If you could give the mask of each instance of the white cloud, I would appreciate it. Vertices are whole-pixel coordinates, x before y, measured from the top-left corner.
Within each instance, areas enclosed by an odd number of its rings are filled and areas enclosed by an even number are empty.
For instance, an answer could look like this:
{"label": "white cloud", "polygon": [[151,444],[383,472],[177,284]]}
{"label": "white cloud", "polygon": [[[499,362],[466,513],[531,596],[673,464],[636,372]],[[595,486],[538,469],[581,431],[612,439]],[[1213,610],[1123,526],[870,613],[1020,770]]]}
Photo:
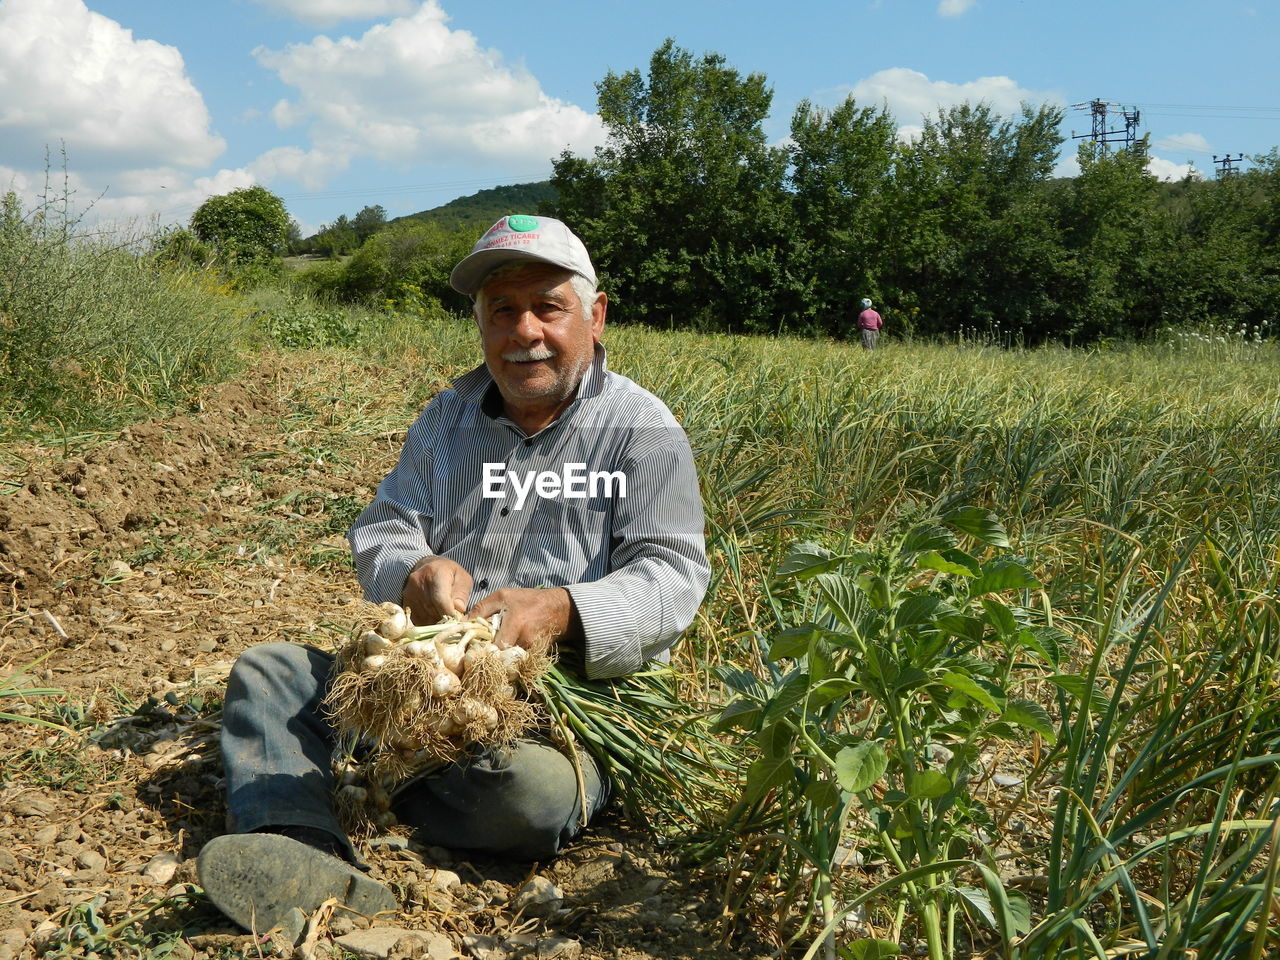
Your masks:
{"label": "white cloud", "polygon": [[1055,94],[1034,91],[1020,87],[1013,79],[1004,76],[984,77],[963,83],[930,80],[926,74],[906,68],[896,67],[880,71],[841,91],[852,95],[862,106],[885,104],[901,125],[898,137],[908,139],[920,132],[920,119],[937,116],[937,110],[965,103],[987,103],[997,114],[1009,116],[1018,114],[1022,103],[1038,104],[1048,102],[1062,105],[1063,98]]}
{"label": "white cloud", "polygon": [[0,192],[15,190],[27,210],[35,208],[42,195],[67,199],[72,216],[83,215],[87,224],[185,220],[206,197],[255,182],[252,170],[226,170],[198,178],[194,175],[209,168],[225,150],[225,140],[211,131],[210,117],[202,96],[186,73],[182,55],[176,48],[136,36],[117,22],[89,10],[82,0],[0,0]]}
{"label": "white cloud", "polygon": [[896,139],[903,144],[911,144],[920,138],[924,132],[924,127],[917,124],[907,124],[898,126],[896,134]]}
{"label": "white cloud", "polygon": [[1078,157],[1074,152],[1072,152],[1061,155],[1057,164],[1052,171],[1052,176],[1060,178],[1068,177],[1076,177],[1081,173],[1081,169]]}
{"label": "white cloud", "polygon": [[268,183],[281,179],[294,180],[310,191],[318,191],[324,188],[334,176],[345,171],[349,165],[350,155],[346,153],[333,153],[318,149],[308,151],[289,146],[270,149],[254,159],[248,166],[248,170],[254,174],[258,183]]}
{"label": "white cloud", "polygon": [[[97,199],[87,220],[110,227],[116,225],[157,225],[186,224],[198,206],[210,197],[262,182],[249,168],[219,169],[210,176],[192,177],[191,172],[177,170],[129,171],[114,181],[109,192]],[[88,199],[83,191],[77,191],[77,200],[82,208]],[[145,174],[153,174],[154,180],[140,180]]]}
{"label": "white cloud", "polygon": [[42,162],[46,146],[56,153],[64,143],[71,165],[82,171],[162,164],[193,168],[206,166],[225,150],[225,142],[210,131],[210,118],[202,98],[186,74],[183,59],[177,48],[135,37],[116,22],[88,10],[82,0],[1,0],[0,11],[0,161],[27,169]]}
{"label": "white cloud", "polygon": [[977,0],[940,0],[937,9],[938,16],[949,17],[956,17],[961,16],[970,10],[975,4]]}
{"label": "white cloud", "polygon": [[1206,138],[1196,133],[1183,133],[1164,137],[1157,141],[1155,146],[1164,152],[1185,154],[1192,153],[1210,155],[1212,150]]}
{"label": "white cloud", "polygon": [[367,19],[404,15],[412,11],[416,5],[414,0],[254,0],[272,11],[291,17],[301,22],[319,26],[327,26],[344,20]]}
{"label": "white cloud", "polygon": [[[1178,181],[1189,175],[1194,179],[1203,179],[1203,174],[1192,164],[1185,163],[1180,164],[1158,157],[1148,156],[1147,170],[1158,179],[1168,181]],[[1075,177],[1081,174],[1081,170],[1078,158],[1075,154],[1063,157],[1053,171],[1054,177]]]}
{"label": "white cloud", "polygon": [[587,150],[604,140],[599,117],[576,106],[548,97],[527,69],[504,64],[499,52],[481,49],[472,33],[448,28],[448,17],[435,0],[427,0],[410,16],[371,28],[358,38],[319,38],[280,50],[256,49],[256,58],[299,92],[296,99],[280,101],[271,113],[281,127],[306,125],[313,149],[294,160],[321,170],[363,155],[402,165],[438,162],[500,162],[509,169],[514,165],[546,164],[563,149]]}
{"label": "white cloud", "polygon": [[1202,179],[1202,176],[1193,164],[1185,163],[1179,164],[1154,156],[1148,158],[1147,170],[1158,179],[1165,181],[1180,181],[1189,175],[1196,179]]}
{"label": "white cloud", "polygon": [[31,208],[35,203],[39,194],[38,185],[30,171],[23,171],[0,164],[0,197],[11,192],[15,193],[19,198],[25,210]]}

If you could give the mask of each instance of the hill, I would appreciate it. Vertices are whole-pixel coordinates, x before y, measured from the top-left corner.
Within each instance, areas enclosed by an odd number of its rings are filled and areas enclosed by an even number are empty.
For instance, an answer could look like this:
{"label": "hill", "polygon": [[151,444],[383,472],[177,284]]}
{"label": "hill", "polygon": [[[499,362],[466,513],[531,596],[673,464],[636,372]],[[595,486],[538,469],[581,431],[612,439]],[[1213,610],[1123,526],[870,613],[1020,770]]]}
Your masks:
{"label": "hill", "polygon": [[410,220],[432,221],[449,230],[464,228],[483,230],[504,215],[515,212],[534,213],[542,202],[554,200],[558,194],[549,181],[532,183],[503,186],[482,190],[469,196],[458,198],[441,206],[395,219],[391,222]]}

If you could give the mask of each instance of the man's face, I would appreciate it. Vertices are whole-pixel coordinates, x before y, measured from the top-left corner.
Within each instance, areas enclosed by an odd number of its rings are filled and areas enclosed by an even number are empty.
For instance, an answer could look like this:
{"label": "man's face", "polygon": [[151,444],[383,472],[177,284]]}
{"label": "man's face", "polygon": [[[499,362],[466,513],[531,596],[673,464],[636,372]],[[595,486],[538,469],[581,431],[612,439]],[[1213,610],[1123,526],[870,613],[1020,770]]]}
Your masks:
{"label": "man's face", "polygon": [[548,264],[532,263],[486,284],[476,301],[476,313],[486,363],[506,402],[517,407],[559,405],[571,398],[590,363],[604,326],[605,298],[601,293],[592,307],[590,322],[584,318],[580,301],[570,282],[570,272]]}

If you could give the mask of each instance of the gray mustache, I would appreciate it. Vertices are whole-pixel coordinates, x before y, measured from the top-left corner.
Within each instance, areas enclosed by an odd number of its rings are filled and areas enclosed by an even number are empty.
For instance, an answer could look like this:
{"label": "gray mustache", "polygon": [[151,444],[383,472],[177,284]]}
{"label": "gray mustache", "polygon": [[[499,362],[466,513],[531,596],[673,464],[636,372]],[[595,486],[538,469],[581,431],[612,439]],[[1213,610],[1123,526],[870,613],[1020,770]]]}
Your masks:
{"label": "gray mustache", "polygon": [[502,359],[509,362],[526,362],[547,360],[556,356],[555,351],[546,346],[539,348],[532,348],[512,350],[502,354]]}

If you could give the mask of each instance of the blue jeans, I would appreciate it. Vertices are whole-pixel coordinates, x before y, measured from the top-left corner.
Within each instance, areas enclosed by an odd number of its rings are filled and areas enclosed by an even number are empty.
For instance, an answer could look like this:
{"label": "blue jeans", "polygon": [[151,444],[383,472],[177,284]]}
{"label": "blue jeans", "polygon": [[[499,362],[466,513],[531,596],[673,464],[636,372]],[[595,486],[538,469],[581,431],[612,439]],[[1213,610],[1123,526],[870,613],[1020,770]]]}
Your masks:
{"label": "blue jeans", "polygon": [[[336,734],[324,715],[322,706],[334,657],[317,649],[292,643],[274,642],[249,648],[236,662],[228,679],[221,736],[228,800],[228,827],[231,832],[252,832],[267,827],[308,827],[325,831],[341,841],[353,863],[356,855],[334,811],[331,757]],[[542,860],[557,854],[580,830],[582,808],[576,772],[570,759],[548,741],[524,738],[509,748],[485,750],[472,758],[417,778],[397,790],[393,811],[423,844],[522,860]],[[582,756],[588,819],[603,807],[609,796],[608,780],[594,759]]]}

